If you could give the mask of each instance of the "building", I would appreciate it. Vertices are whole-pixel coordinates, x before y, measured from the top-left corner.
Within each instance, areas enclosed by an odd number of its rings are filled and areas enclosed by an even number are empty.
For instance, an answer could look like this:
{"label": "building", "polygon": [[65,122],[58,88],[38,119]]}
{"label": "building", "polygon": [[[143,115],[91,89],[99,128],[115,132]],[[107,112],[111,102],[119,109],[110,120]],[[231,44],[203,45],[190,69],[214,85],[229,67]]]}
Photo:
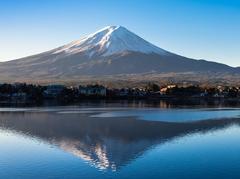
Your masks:
{"label": "building", "polygon": [[130,92],[130,90],[126,88],[122,88],[124,89],[120,89],[118,96],[124,97],[125,96],[129,96]]}
{"label": "building", "polygon": [[47,89],[43,92],[45,93],[43,94],[45,98],[55,98],[61,94],[65,88],[63,85],[49,85],[48,87],[47,85]]}
{"label": "building", "polygon": [[165,95],[163,94],[167,94],[165,93],[170,89],[177,87],[176,85],[167,85],[167,86],[160,89],[160,94]]}
{"label": "building", "polygon": [[87,86],[79,86],[79,93],[80,95],[91,96],[106,96],[107,90],[104,86],[96,85],[89,85]]}
{"label": "building", "polygon": [[22,92],[16,92],[18,93],[13,93],[11,97],[12,100],[16,100],[17,102],[17,100],[26,101],[27,99],[27,94]]}

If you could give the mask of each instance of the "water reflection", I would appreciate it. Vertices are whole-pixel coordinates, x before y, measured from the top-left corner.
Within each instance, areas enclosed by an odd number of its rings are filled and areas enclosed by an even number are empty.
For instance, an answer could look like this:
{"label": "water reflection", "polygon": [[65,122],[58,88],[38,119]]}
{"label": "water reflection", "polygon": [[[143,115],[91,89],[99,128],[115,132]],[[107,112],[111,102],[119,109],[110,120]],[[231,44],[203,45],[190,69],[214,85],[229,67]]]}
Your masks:
{"label": "water reflection", "polygon": [[203,133],[213,131],[227,127],[233,124],[239,125],[239,119],[225,119],[198,121],[186,123],[164,122],[138,120],[134,117],[122,118],[92,118],[86,113],[71,113],[41,112],[32,112],[26,111],[24,112],[4,112],[0,113],[0,126],[2,129],[11,130],[30,136],[34,139],[40,139],[57,146],[67,152],[71,153],[80,158],[101,169],[105,169],[116,170],[134,160],[156,145],[160,145],[172,140],[188,135],[199,132]]}
{"label": "water reflection", "polygon": [[160,100],[98,100],[88,101],[90,100],[83,101],[77,104],[78,106],[82,106],[84,107],[88,106],[93,107],[93,106],[98,107],[121,107],[146,108],[150,107],[166,109],[169,108],[213,108],[234,107],[238,107],[240,106],[240,102],[239,100],[235,100],[213,99],[208,100],[206,99],[170,99],[162,100],[164,99]]}
{"label": "water reflection", "polygon": [[37,107],[35,106],[47,107],[64,106],[75,105],[83,107],[88,107],[86,106],[95,107],[127,107],[142,108],[146,107],[165,108],[205,108],[214,107],[212,108],[219,107],[239,107],[240,105],[240,100],[236,99],[209,99],[191,98],[187,98],[181,99],[183,98],[176,99],[173,98],[169,99],[164,99],[158,100],[160,99],[138,100],[109,100],[111,99],[105,100],[81,100],[80,102],[76,103],[62,103],[58,101],[54,100],[46,100],[42,103],[37,104],[27,103],[10,103],[0,102],[0,107]]}

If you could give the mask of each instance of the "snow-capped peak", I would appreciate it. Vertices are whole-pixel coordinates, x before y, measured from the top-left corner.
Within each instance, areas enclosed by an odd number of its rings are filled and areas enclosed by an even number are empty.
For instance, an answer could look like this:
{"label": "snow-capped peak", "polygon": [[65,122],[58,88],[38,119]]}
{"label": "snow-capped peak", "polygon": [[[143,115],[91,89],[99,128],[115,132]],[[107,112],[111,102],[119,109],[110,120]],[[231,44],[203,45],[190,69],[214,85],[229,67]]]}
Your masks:
{"label": "snow-capped peak", "polygon": [[108,56],[115,54],[119,54],[123,52],[130,51],[144,53],[155,53],[164,55],[168,53],[164,50],[155,46],[121,26],[108,26],[104,28],[79,40],[73,42],[57,49],[54,53],[55,54],[63,52],[67,54],[86,53],[84,54],[90,57],[95,55]]}

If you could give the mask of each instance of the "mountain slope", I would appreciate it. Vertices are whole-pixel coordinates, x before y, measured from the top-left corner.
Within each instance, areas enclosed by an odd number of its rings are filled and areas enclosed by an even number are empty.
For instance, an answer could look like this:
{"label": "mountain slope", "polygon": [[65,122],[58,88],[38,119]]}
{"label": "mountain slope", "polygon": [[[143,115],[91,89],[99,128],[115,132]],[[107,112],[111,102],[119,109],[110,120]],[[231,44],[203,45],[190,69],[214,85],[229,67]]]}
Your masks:
{"label": "mountain slope", "polygon": [[83,76],[96,76],[100,77],[104,75],[129,75],[133,74],[160,73],[184,73],[188,72],[195,73],[215,73],[238,74],[240,70],[223,64],[201,60],[195,60],[180,56],[157,47],[131,32],[125,28],[120,26],[110,26],[105,28],[79,40],[55,49],[39,54],[20,59],[2,63],[0,63],[0,79],[14,79],[15,81],[25,79],[70,79],[68,80],[80,78]]}

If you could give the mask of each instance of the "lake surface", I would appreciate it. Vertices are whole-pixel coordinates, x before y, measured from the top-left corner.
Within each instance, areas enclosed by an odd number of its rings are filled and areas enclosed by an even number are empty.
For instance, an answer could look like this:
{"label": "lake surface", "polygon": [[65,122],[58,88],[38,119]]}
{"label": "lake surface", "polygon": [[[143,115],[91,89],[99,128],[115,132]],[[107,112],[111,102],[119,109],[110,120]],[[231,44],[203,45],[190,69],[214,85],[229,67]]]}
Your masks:
{"label": "lake surface", "polygon": [[218,106],[177,107],[161,105],[157,106],[129,104],[83,104],[74,106],[15,108],[0,108],[0,178],[125,178],[240,178],[240,107]]}

